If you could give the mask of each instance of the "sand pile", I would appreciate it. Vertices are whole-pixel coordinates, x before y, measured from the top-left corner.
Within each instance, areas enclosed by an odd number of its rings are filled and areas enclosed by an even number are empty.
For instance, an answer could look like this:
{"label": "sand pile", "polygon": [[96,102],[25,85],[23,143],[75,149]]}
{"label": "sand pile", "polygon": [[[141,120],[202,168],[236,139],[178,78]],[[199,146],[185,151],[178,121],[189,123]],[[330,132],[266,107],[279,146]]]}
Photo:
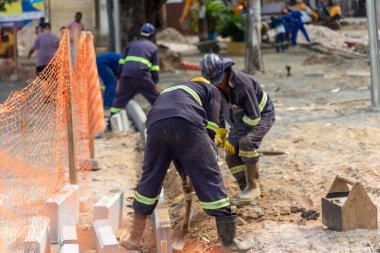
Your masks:
{"label": "sand pile", "polygon": [[159,41],[169,42],[182,43],[187,43],[187,41],[185,37],[179,32],[173,28],[167,28],[157,33],[156,38]]}
{"label": "sand pile", "polygon": [[[347,39],[344,35],[338,32],[334,31],[327,27],[321,26],[311,25],[307,25],[305,26],[312,43],[319,43],[328,48],[341,49],[347,48],[347,45],[344,43]],[[306,41],[302,33],[300,32],[299,31],[298,38],[298,42],[304,44],[302,43],[306,43]]]}

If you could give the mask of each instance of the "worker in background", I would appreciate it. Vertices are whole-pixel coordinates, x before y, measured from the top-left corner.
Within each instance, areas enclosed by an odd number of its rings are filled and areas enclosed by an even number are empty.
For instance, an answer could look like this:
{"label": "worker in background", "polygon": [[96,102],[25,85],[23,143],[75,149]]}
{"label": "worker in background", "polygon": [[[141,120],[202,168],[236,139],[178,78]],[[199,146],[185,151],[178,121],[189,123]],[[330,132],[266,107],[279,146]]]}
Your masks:
{"label": "worker in background", "polygon": [[285,30],[285,49],[287,49],[290,43],[292,28],[293,24],[293,20],[291,16],[292,15],[282,15],[281,18],[283,22]]}
{"label": "worker in background", "polygon": [[28,57],[29,60],[36,49],[37,50],[38,50],[37,60],[36,75],[37,75],[43,71],[53,57],[59,45],[59,38],[51,32],[51,27],[50,23],[45,23],[43,24],[42,25],[42,31],[37,37],[32,47],[29,52]]}
{"label": "worker in background", "polygon": [[[232,174],[237,181],[241,191],[239,195],[231,199],[231,203],[238,206],[251,203],[256,197],[260,196],[260,190],[258,182],[259,176],[259,158],[258,149],[263,139],[274,123],[275,119],[275,115],[274,106],[270,98],[257,81],[248,75],[232,67],[234,63],[231,59],[227,58],[223,59],[218,55],[214,54],[206,54],[201,61],[201,69],[203,77],[207,79],[220,90],[223,98],[223,104],[220,122],[220,128],[217,130],[215,142],[217,146],[224,147],[226,154],[226,162]],[[227,136],[224,119],[228,122],[231,127]]]}
{"label": "worker in background", "polygon": [[136,94],[141,93],[148,101],[152,106],[159,94],[159,88],[158,83],[159,79],[158,48],[154,43],[155,27],[149,23],[145,23],[141,28],[141,38],[137,40],[130,42],[125,49],[122,57],[119,62],[120,63],[119,72],[120,81],[115,100],[111,108],[111,115],[124,110],[127,104]]}
{"label": "worker in background", "polygon": [[82,18],[82,13],[80,12],[76,12],[74,21],[73,21],[66,26],[66,27],[69,31],[70,39],[70,43],[71,55],[72,59],[75,59],[76,45],[78,44],[81,33],[81,32],[85,30],[85,27],[83,23],[81,22]]}
{"label": "worker in background", "polygon": [[305,38],[310,45],[311,41],[305,28],[304,23],[301,17],[302,17],[301,11],[295,10],[291,12],[291,16],[293,20],[292,33],[292,44],[295,45],[297,44],[297,38],[298,32],[300,29]]}
{"label": "worker in background", "polygon": [[119,66],[119,62],[122,57],[119,53],[106,52],[108,53],[103,53],[97,56],[96,59],[97,67],[99,75],[104,84],[105,87],[103,103],[106,110],[110,109],[114,101],[116,95],[117,83],[117,77]]}
{"label": "worker in background", "polygon": [[286,48],[285,32],[286,32],[285,28],[284,23],[281,17],[271,17],[271,25],[272,27],[275,31],[275,35],[276,51],[279,52],[284,52]]}
{"label": "worker in background", "polygon": [[131,250],[138,250],[140,246],[140,241],[145,227],[147,216],[151,214],[156,206],[159,198],[165,176],[171,162],[174,161],[175,166],[181,177],[188,175],[193,185],[201,206],[208,215],[215,216],[217,232],[226,250],[248,250],[253,246],[251,241],[241,242],[236,237],[236,227],[237,215],[231,212],[230,204],[217,161],[215,145],[213,141],[218,125],[221,100],[220,92],[205,79],[198,76],[190,81],[177,84],[163,91],[148,114],[146,123],[147,133],[147,139],[142,170],[142,176],[137,186],[133,203],[134,215],[132,229],[128,239],[122,241],[122,245]]}

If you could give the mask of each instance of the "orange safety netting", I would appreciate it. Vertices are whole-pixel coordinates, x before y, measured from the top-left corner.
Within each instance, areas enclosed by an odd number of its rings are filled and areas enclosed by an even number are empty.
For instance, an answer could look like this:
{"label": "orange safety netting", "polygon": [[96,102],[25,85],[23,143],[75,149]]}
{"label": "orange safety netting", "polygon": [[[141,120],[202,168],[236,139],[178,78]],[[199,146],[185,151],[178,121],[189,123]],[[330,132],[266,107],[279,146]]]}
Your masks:
{"label": "orange safety netting", "polygon": [[[0,107],[0,236],[0,252],[18,252],[24,250],[24,240],[28,230],[30,219],[35,216],[46,216],[45,201],[59,191],[65,184],[69,183],[69,158],[68,121],[70,106],[72,106],[74,142],[77,151],[73,155],[77,157],[78,184],[90,175],[91,167],[90,147],[91,141],[96,132],[104,129],[103,114],[99,82],[96,69],[95,54],[91,33],[83,32],[79,43],[79,51],[74,66],[71,64],[69,43],[67,31],[63,31],[59,47],[54,57],[42,73],[33,80],[28,81],[26,88],[13,92],[10,96]],[[34,252],[32,247],[25,252]]]}

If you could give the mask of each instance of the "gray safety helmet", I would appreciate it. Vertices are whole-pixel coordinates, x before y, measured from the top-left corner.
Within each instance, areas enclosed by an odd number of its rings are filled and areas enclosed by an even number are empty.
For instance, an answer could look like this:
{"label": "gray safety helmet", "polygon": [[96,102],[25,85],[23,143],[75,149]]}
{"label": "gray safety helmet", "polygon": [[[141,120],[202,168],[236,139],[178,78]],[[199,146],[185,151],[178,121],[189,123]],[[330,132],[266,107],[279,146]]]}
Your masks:
{"label": "gray safety helmet", "polygon": [[202,76],[206,79],[210,81],[212,85],[216,85],[220,83],[223,79],[224,71],[224,62],[221,56],[220,56],[216,54],[212,53],[210,54],[205,54],[203,58],[201,59],[200,63]]}

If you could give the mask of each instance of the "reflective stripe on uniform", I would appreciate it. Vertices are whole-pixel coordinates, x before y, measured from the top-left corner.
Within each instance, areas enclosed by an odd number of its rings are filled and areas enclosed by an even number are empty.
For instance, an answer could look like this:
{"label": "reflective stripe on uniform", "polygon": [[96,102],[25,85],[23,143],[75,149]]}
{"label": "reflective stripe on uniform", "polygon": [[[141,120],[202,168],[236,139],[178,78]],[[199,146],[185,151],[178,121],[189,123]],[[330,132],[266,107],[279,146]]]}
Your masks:
{"label": "reflective stripe on uniform", "polygon": [[148,205],[154,205],[159,198],[160,195],[156,196],[158,197],[153,198],[149,198],[142,195],[136,191],[135,194],[135,200],[138,202]]}
{"label": "reflective stripe on uniform", "polygon": [[260,112],[262,112],[268,100],[268,96],[266,92],[263,91],[263,95],[261,101],[259,105]]}
{"label": "reflective stripe on uniform", "polygon": [[[257,119],[252,119],[246,115],[245,114],[242,120],[245,123],[251,126],[255,126],[258,125],[261,119],[261,117],[255,118]],[[263,91],[263,95],[260,103],[259,106],[260,113],[262,112],[264,108],[267,103],[268,99],[268,97],[267,93]]]}
{"label": "reflective stripe on uniform", "polygon": [[213,210],[222,208],[230,205],[230,203],[229,198],[225,198],[220,200],[211,202],[200,202],[203,209]]}
{"label": "reflective stripe on uniform", "polygon": [[248,151],[243,150],[239,150],[239,156],[243,157],[250,158],[258,157],[259,155],[257,151],[256,150]]}
{"label": "reflective stripe on uniform", "polygon": [[179,89],[181,89],[185,91],[191,95],[200,105],[201,106],[202,106],[202,102],[200,98],[196,92],[192,89],[184,85],[179,85],[172,87],[168,88],[161,92],[161,94],[172,91]]}
{"label": "reflective stripe on uniform", "polygon": [[261,117],[255,119],[251,119],[251,118],[245,115],[244,115],[243,119],[241,120],[245,123],[251,126],[255,126],[258,125],[261,119]]}
{"label": "reflective stripe on uniform", "polygon": [[111,107],[110,112],[113,113],[118,113],[124,109],[119,108]]}
{"label": "reflective stripe on uniform", "polygon": [[150,68],[151,71],[159,71],[160,69],[161,68],[157,65],[152,65]]}
{"label": "reflective stripe on uniform", "polygon": [[241,165],[230,168],[230,170],[233,175],[241,172],[245,171],[246,167],[246,165],[242,164],[244,165]]}
{"label": "reflective stripe on uniform", "polygon": [[207,128],[215,132],[216,132],[219,127],[216,123],[209,121],[208,122],[206,128]]}
{"label": "reflective stripe on uniform", "polygon": [[125,62],[125,59],[120,59],[119,62],[119,64],[125,64],[126,60]]}
{"label": "reflective stripe on uniform", "polygon": [[146,65],[150,68],[152,67],[152,63],[148,60],[142,57],[134,56],[128,56],[125,58],[125,62],[130,61],[142,63]]}

